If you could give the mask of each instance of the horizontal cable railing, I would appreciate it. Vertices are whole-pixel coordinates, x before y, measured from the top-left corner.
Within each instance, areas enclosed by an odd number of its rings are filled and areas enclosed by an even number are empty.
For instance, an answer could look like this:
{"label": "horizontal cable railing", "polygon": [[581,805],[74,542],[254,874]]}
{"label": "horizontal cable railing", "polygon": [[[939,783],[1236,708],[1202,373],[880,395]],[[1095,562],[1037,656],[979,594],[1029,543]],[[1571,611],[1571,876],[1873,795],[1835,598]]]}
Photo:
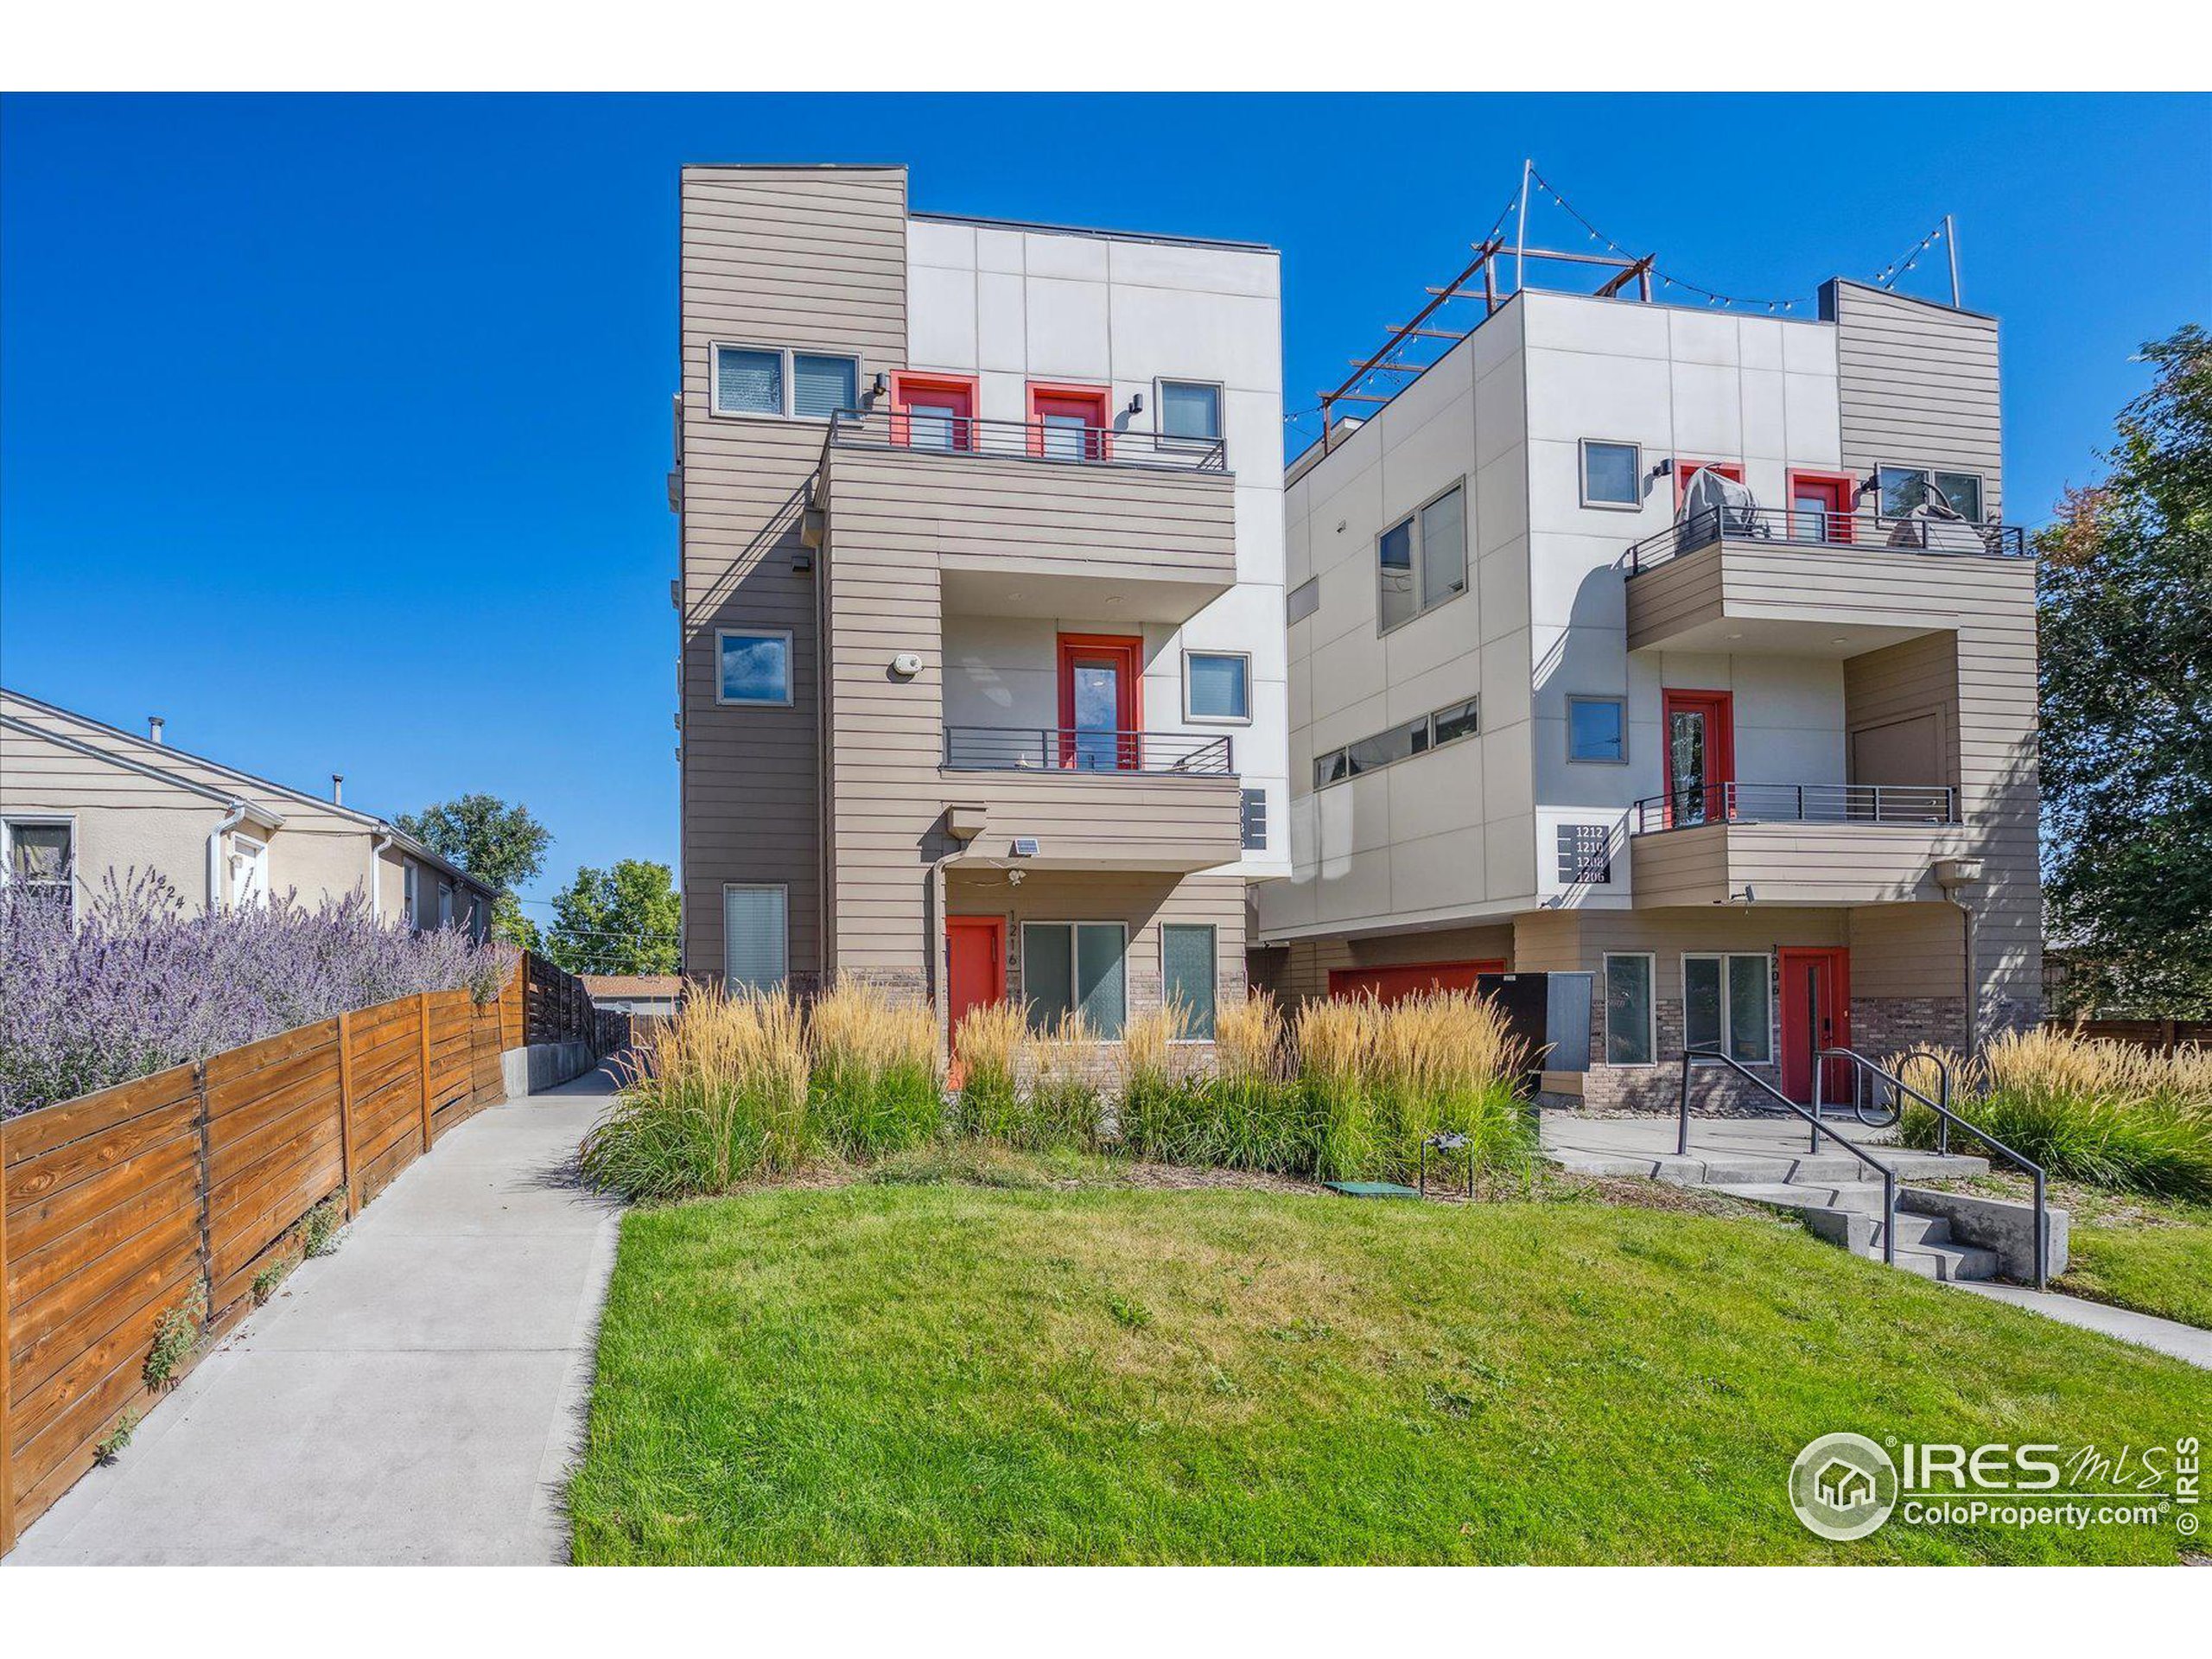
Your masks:
{"label": "horizontal cable railing", "polygon": [[1956,791],[1949,786],[1855,784],[1764,784],[1729,782],[1678,791],[1637,801],[1631,810],[1631,833],[1638,835],[1723,822],[1945,825],[1958,823]]}
{"label": "horizontal cable railing", "polygon": [[950,770],[1224,775],[1233,772],[1230,737],[1091,729],[961,727],[944,729],[944,766]]}
{"label": "horizontal cable railing", "polygon": [[887,408],[839,411],[833,416],[829,440],[831,448],[893,448],[951,456],[968,455],[1182,471],[1226,472],[1225,445],[1223,440],[1172,435],[1145,429],[1056,421],[1020,422]]}
{"label": "horizontal cable railing", "polygon": [[1962,520],[1915,515],[1889,520],[1870,513],[1844,513],[1826,509],[1725,508],[1697,510],[1662,531],[1633,543],[1627,551],[1630,575],[1723,540],[1764,542],[1827,548],[1843,554],[1853,550],[2017,558],[2027,553],[2024,528],[1996,523],[1977,525]]}

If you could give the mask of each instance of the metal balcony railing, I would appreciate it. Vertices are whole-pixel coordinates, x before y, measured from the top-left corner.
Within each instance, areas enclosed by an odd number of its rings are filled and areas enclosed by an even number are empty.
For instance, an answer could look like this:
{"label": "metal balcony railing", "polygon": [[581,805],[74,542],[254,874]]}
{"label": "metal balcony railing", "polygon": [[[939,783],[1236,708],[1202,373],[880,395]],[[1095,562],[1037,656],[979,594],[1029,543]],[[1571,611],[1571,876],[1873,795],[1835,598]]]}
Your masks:
{"label": "metal balcony railing", "polygon": [[1633,543],[1628,550],[1628,569],[1630,575],[1725,539],[1821,547],[1839,550],[1901,550],[1939,556],[2019,557],[2027,552],[2023,527],[1994,523],[1981,524],[1924,517],[1885,519],[1872,514],[1815,510],[1726,507],[1698,511],[1665,531]]}
{"label": "metal balcony railing", "polygon": [[1630,833],[1642,835],[1716,823],[1804,823],[1847,824],[1946,825],[1958,823],[1956,791],[1950,786],[1850,784],[1748,784],[1730,782],[1672,792],[1637,801],[1630,810]]}
{"label": "metal balcony railing", "polygon": [[1173,436],[1144,429],[1050,421],[1020,422],[892,410],[888,406],[868,410],[840,410],[832,416],[829,442],[831,448],[888,448],[955,456],[968,455],[1163,470],[1226,473],[1225,445],[1223,440]]}
{"label": "metal balcony railing", "polygon": [[1090,729],[963,727],[945,728],[943,766],[949,770],[1230,776],[1233,772],[1230,737]]}

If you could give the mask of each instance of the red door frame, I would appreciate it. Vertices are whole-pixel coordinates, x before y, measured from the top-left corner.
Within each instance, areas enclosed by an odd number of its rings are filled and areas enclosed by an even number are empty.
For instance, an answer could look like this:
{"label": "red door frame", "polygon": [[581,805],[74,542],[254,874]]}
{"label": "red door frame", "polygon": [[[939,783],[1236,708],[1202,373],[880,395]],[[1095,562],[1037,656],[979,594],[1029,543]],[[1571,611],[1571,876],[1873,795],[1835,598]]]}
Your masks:
{"label": "red door frame", "polygon": [[1688,486],[1699,472],[1709,469],[1731,480],[1741,484],[1744,480],[1744,467],[1738,462],[1705,461],[1676,457],[1674,468],[1676,505],[1679,508],[1686,496]]}
{"label": "red door frame", "polygon": [[[1819,1047],[1849,1046],[1849,951],[1840,947],[1780,947],[1777,951],[1777,975],[1782,1001],[1780,1078],[1782,1091],[1803,1103],[1811,1102],[1813,1042],[1807,1025],[1811,1011],[1796,973],[1822,969],[1820,1016],[1828,1026]],[[1829,1104],[1845,1101],[1849,1084],[1848,1062],[1827,1061],[1823,1090]]]}
{"label": "red door frame", "polygon": [[952,432],[952,448],[971,452],[976,447],[976,413],[979,394],[977,376],[897,371],[890,376],[891,442],[897,446],[911,445],[911,427],[907,417],[910,407],[910,391],[925,391],[943,394],[961,406]]}
{"label": "red door frame", "polygon": [[[957,1087],[959,1065],[957,1045],[958,1025],[963,1014],[976,1004],[1004,1001],[1006,995],[1007,969],[1006,948],[1007,925],[1006,917],[993,915],[949,915],[946,918],[945,1029],[948,1044],[952,1047],[953,1084]],[[962,999],[959,956],[955,937],[963,932],[985,936],[988,980],[982,994]]]}
{"label": "red door frame", "polygon": [[1433,989],[1474,991],[1478,975],[1505,973],[1507,965],[1503,959],[1478,959],[1332,969],[1328,980],[1330,999],[1342,1001],[1371,994],[1385,1007],[1412,995]]}
{"label": "red door frame", "polygon": [[1825,493],[1829,499],[1830,522],[1827,544],[1848,544],[1853,541],[1852,507],[1857,481],[1852,475],[1822,471],[1793,469],[1788,474],[1789,534],[1794,539],[1797,534],[1796,502],[1802,488],[1809,486]]}
{"label": "red door frame", "polygon": [[1111,389],[1094,385],[1031,381],[1027,385],[1028,450],[1033,456],[1046,455],[1045,415],[1081,412],[1093,431],[1085,436],[1083,460],[1100,461],[1111,459],[1111,442],[1108,429],[1112,397]]}
{"label": "red door frame", "polygon": [[1063,633],[1058,636],[1058,670],[1060,765],[1071,767],[1076,766],[1076,744],[1073,669],[1081,659],[1115,658],[1118,666],[1116,730],[1116,770],[1141,768],[1141,703],[1140,696],[1144,645],[1141,637]]}
{"label": "red door frame", "polygon": [[[1727,787],[1736,781],[1733,742],[1732,693],[1726,690],[1667,689],[1662,690],[1662,713],[1660,744],[1664,823],[1672,827],[1675,787],[1671,768],[1670,733],[1673,713],[1702,711],[1707,715],[1708,726],[1706,822],[1732,815]],[[1719,789],[1720,796],[1719,810],[1714,810],[1710,794]]]}

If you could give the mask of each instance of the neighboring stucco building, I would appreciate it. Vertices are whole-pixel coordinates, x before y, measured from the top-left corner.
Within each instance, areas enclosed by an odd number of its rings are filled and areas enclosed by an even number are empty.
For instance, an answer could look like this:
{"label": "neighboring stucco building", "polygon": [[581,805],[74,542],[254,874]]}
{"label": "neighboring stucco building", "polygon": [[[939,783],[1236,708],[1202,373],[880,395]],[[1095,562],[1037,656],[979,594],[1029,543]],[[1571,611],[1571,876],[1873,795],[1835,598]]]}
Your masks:
{"label": "neighboring stucco building", "polygon": [[585,975],[579,976],[596,1007],[644,1018],[672,1018],[683,992],[683,980],[678,975]]}
{"label": "neighboring stucco building", "polygon": [[111,873],[158,871],[193,912],[214,904],[264,903],[291,893],[306,906],[358,891],[370,895],[383,917],[417,927],[461,926],[480,939],[488,931],[494,892],[373,815],[303,793],[173,747],[154,733],[138,736],[13,691],[0,690],[0,880],[58,885],[66,878],[79,910]]}
{"label": "neighboring stucco building", "polygon": [[847,972],[930,995],[944,1016],[1003,994],[1050,1014],[1080,1007],[1103,1033],[1169,995],[1206,1004],[1244,984],[1248,884],[1287,874],[1278,256],[1257,245],[913,213],[901,167],[707,167],[682,174],[682,383],[670,500],[681,514],[681,766],[685,973],[801,988]]}
{"label": "neighboring stucco building", "polygon": [[1345,422],[1292,467],[1287,493],[1292,876],[1259,890],[1254,976],[1289,999],[1469,982],[1482,969],[1584,970],[1596,976],[1592,1071],[1548,1084],[1604,1105],[1669,1099],[1685,1041],[1718,1046],[1806,1098],[1814,1043],[1852,1045],[1877,1058],[1922,1039],[1952,1045],[2035,1019],[2040,1005],[2034,564],[1999,519],[2003,490],[1996,322],[1986,316],[1840,280],[1822,288],[1816,319],[1744,315],[1530,289],[1504,300],[1363,423]]}

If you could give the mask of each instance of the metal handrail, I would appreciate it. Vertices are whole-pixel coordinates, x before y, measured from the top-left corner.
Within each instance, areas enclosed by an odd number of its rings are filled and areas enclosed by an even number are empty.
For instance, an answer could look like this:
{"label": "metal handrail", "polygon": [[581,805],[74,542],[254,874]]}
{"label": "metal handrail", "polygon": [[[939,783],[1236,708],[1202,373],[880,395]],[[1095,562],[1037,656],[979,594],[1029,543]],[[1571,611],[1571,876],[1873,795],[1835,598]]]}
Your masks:
{"label": "metal handrail", "polygon": [[1633,835],[1647,835],[1723,822],[1753,823],[1764,822],[1948,825],[1959,823],[1957,791],[1953,786],[1834,783],[1775,784],[1727,781],[1646,798],[1633,804]]}
{"label": "metal handrail", "polygon": [[1999,522],[1981,523],[1916,516],[1887,519],[1878,514],[1815,510],[1724,507],[1697,510],[1666,530],[1633,543],[1627,550],[1627,569],[1630,575],[1724,540],[1769,542],[1783,545],[1873,551],[1903,551],[1941,556],[2020,557],[2028,555],[2024,528]]}
{"label": "metal handrail", "polygon": [[1226,474],[1225,440],[1176,436],[1147,429],[1116,425],[1071,425],[1039,421],[1013,421],[962,415],[924,414],[886,405],[868,410],[842,410],[832,414],[826,447],[902,450],[917,454],[1037,461],[1046,462]]}
{"label": "metal handrail", "polygon": [[1853,1142],[1827,1126],[1819,1117],[1719,1049],[1692,1047],[1684,1050],[1680,1096],[1677,1156],[1688,1156],[1690,1111],[1690,1075],[1694,1061],[1710,1061],[1724,1065],[1810,1125],[1809,1150],[1817,1152],[1821,1135],[1827,1135],[1859,1160],[1881,1174],[1884,1184],[1883,1255],[1885,1264],[1895,1265],[1897,1175],[1894,1170]]}
{"label": "metal handrail", "polygon": [[1118,730],[949,726],[944,729],[943,766],[946,770],[1071,772],[1103,775],[1127,774],[1224,776],[1235,772],[1230,736]]}
{"label": "metal handrail", "polygon": [[[1952,1110],[1949,1106],[1923,1094],[1896,1075],[1851,1049],[1839,1046],[1815,1050],[1814,1068],[1816,1111],[1821,1090],[1821,1059],[1835,1058],[1849,1060],[1937,1114],[1939,1122],[1946,1127],[1953,1123],[2026,1172],[2031,1178],[2037,1230],[2036,1288],[2047,1288],[2049,1258],[2049,1218],[2046,1198],[2046,1177],[2044,1168]],[[1942,1091],[1948,1095],[1948,1067],[1939,1060],[1945,1079]],[[1948,1156],[1948,1134],[1941,1137],[1939,1150]]]}

